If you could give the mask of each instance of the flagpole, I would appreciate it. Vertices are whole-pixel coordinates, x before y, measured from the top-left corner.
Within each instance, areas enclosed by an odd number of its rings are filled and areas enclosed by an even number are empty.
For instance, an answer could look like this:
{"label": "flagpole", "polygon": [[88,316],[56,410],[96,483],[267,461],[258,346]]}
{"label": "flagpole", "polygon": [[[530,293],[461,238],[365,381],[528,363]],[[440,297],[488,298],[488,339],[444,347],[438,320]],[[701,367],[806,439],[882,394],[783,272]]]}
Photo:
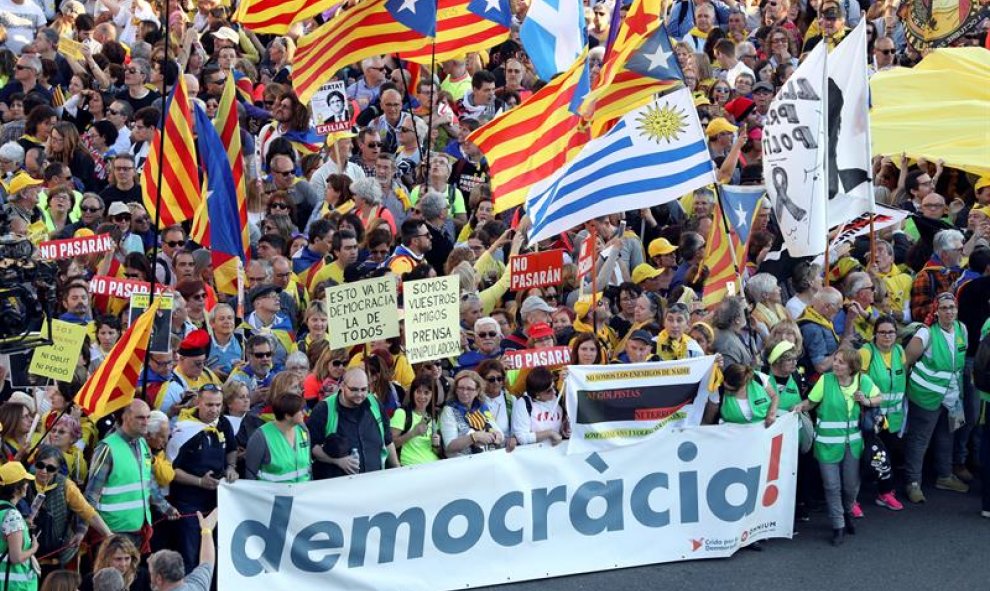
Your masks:
{"label": "flagpole", "polygon": [[819,131],[821,139],[818,150],[824,150],[822,177],[822,184],[824,216],[826,228],[826,246],[824,256],[824,286],[829,287],[829,268],[830,264],[828,231],[829,231],[828,203],[829,199],[828,184],[829,180],[828,176],[829,134],[828,100],[829,86],[828,59],[830,36],[823,29],[821,42],[824,46],[822,95],[822,106],[823,112]]}
{"label": "flagpole", "polygon": [[[157,193],[155,197],[155,217],[153,227],[155,236],[152,253],[152,275],[149,279],[149,307],[155,302],[157,275],[156,270],[160,245],[161,199],[165,162],[161,161],[165,156],[165,144],[166,137],[164,121],[167,116],[167,98],[163,103],[161,122],[162,126],[159,147],[160,160],[157,173]],[[153,328],[148,335],[147,350],[143,360],[141,376],[141,398],[147,399],[146,391],[151,353],[150,349],[153,332]],[[163,74],[167,69],[170,49],[170,20],[166,3],[164,28],[165,50],[162,57],[161,70]],[[179,76],[184,75],[180,71]],[[177,79],[176,85],[180,84]]]}
{"label": "flagpole", "polygon": [[[410,93],[402,65],[400,54],[396,51],[395,56],[401,74],[400,74],[403,98],[407,106],[407,111],[410,116],[413,129],[413,134],[416,140],[417,149],[421,155],[422,153],[422,147],[415,125],[415,116],[412,110],[410,98]],[[399,123],[401,129],[401,114]]]}
{"label": "flagpole", "polygon": [[[428,183],[431,160],[433,141],[432,143],[433,120],[435,108],[435,94],[438,89],[437,78],[435,73],[436,59],[436,38],[434,33],[431,44],[430,81],[430,105],[428,119],[428,128],[426,140],[425,160],[426,164],[425,181]],[[435,13],[439,12],[439,0],[435,4]],[[423,156],[421,151],[421,157]]]}
{"label": "flagpole", "polygon": [[[728,241],[727,245],[730,251],[733,266],[737,279],[737,283],[741,282],[741,275],[739,263],[736,259],[736,250],[732,243],[731,234],[726,215],[724,202],[721,189],[721,183],[715,183],[715,191],[720,213],[721,220],[726,237]],[[703,270],[699,269],[699,276]]]}

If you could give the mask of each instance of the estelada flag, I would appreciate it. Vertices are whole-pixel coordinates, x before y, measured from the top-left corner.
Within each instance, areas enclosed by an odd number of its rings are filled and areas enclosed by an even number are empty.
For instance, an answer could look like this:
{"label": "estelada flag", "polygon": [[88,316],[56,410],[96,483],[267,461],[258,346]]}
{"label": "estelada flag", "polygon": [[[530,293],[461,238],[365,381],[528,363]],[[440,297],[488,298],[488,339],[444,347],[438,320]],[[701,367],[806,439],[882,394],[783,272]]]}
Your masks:
{"label": "estelada flag", "polygon": [[148,308],[124,333],[95,372],[86,382],[75,398],[76,403],[83,409],[92,420],[96,420],[127,406],[134,398],[137,385],[143,367],[152,328],[161,301],[157,297]]}

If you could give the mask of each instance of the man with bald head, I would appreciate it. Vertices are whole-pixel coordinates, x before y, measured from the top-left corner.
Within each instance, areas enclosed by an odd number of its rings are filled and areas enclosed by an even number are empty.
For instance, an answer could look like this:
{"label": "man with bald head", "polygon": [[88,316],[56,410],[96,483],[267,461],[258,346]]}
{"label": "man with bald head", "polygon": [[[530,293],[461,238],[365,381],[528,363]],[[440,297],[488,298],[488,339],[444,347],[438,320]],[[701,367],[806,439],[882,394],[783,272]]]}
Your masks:
{"label": "man with bald head", "polygon": [[153,524],[151,508],[171,519],[177,519],[180,513],[167,502],[151,474],[152,455],[145,439],[147,433],[150,408],[143,400],[133,400],[122,412],[117,429],[95,446],[85,499],[97,510],[112,532],[129,536],[137,547],[141,547],[143,527]]}
{"label": "man with bald head", "polygon": [[363,367],[355,367],[347,370],[342,379],[339,391],[318,404],[314,409],[307,422],[311,440],[314,479],[324,479],[339,476],[380,470],[386,467],[398,467],[399,463],[385,414],[374,394],[369,392],[369,382]]}

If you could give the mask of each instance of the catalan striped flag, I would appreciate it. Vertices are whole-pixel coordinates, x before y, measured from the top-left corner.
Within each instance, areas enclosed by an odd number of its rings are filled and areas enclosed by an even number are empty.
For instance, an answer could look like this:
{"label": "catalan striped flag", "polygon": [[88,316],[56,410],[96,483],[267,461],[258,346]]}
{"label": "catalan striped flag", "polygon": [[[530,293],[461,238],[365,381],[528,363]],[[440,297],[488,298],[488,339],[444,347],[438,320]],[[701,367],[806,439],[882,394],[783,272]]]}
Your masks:
{"label": "catalan striped flag", "polygon": [[318,0],[242,0],[233,16],[233,20],[257,33],[264,33],[278,35],[284,35],[294,23],[312,18],[321,13],[335,10],[344,2],[332,2],[328,3]]}
{"label": "catalan striped flag", "polygon": [[320,86],[344,67],[368,57],[398,52],[403,53],[422,50],[424,43],[434,37],[436,30],[436,0],[366,0],[339,13],[329,21],[300,39],[293,62],[293,85],[301,101],[307,104]]}
{"label": "catalan striped flag", "polygon": [[591,119],[592,137],[600,137],[625,113],[649,102],[656,93],[672,89],[682,82],[682,76],[666,28],[660,23],[657,13],[645,14],[655,0],[640,0],[629,12],[608,60],[604,63],[600,72],[582,106],[582,112]]}
{"label": "catalan striped flag", "polygon": [[727,218],[731,236],[735,247],[735,259],[741,266],[746,259],[746,250],[751,230],[762,198],[766,192],[762,184],[749,186],[720,185],[720,198],[724,212]]}
{"label": "catalan striped flag", "polygon": [[723,220],[723,214],[721,200],[716,200],[713,223],[709,234],[704,262],[704,266],[708,269],[708,276],[704,283],[702,299],[703,306],[708,310],[726,297],[741,294],[739,272],[734,256],[733,242],[726,230],[726,226]]}
{"label": "catalan striped flag", "polygon": [[152,303],[123,334],[94,373],[86,382],[76,396],[75,401],[87,414],[94,421],[127,406],[133,400],[146,355],[153,325],[161,300],[156,298]]}
{"label": "catalan striped flag", "polygon": [[238,196],[233,175],[226,151],[220,136],[204,110],[196,104],[195,109],[196,126],[198,131],[197,140],[206,173],[207,185],[207,206],[210,223],[210,248],[217,291],[233,295],[237,294],[237,279],[238,263],[244,260],[246,252],[243,231],[245,227],[240,221]]}
{"label": "catalan striped flag", "polygon": [[245,266],[249,259],[250,247],[248,221],[247,194],[245,176],[245,169],[236,97],[235,84],[228,76],[219,104],[216,116],[213,122],[225,150],[236,194],[236,200],[238,215],[236,219],[241,232],[241,241]]}
{"label": "catalan striped flag", "polygon": [[[178,81],[168,102],[164,124],[164,152],[161,151],[161,130],[156,130],[141,178],[141,186],[144,205],[152,220],[156,217],[156,203],[160,194],[161,198],[160,227],[167,227],[192,218],[202,200],[200,189],[187,89],[183,77],[179,76]],[[159,169],[163,169],[162,186],[158,186]]]}
{"label": "catalan striped flag", "polygon": [[586,89],[588,75],[585,50],[565,73],[557,77],[517,107],[503,113],[471,134],[469,139],[484,152],[490,164],[491,180],[495,211],[500,212],[524,203],[531,188],[556,172],[580,151],[590,137],[581,117],[575,111]]}
{"label": "catalan striped flag", "polygon": [[[436,61],[440,62],[456,58],[468,52],[494,47],[508,38],[512,22],[512,16],[509,0],[438,0],[436,32]],[[429,66],[431,62],[432,42],[426,42],[420,48],[401,53],[403,58]]]}

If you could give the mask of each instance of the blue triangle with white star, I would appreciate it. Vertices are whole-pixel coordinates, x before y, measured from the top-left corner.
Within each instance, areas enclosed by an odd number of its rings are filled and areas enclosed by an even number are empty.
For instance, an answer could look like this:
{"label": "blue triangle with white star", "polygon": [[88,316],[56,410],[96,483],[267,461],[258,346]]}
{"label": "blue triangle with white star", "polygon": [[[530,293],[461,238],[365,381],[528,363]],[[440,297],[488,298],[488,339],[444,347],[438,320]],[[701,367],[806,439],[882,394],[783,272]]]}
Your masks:
{"label": "blue triangle with white star", "polygon": [[470,12],[480,17],[494,22],[503,26],[508,29],[512,27],[512,15],[509,0],[470,0],[467,7]]}
{"label": "blue triangle with white star", "polygon": [[642,43],[626,62],[626,69],[657,80],[683,80],[682,74],[665,27],[661,25],[648,37]]}
{"label": "blue triangle with white star", "polygon": [[426,37],[434,37],[436,33],[436,0],[386,0],[385,7],[395,20],[412,30]]}

